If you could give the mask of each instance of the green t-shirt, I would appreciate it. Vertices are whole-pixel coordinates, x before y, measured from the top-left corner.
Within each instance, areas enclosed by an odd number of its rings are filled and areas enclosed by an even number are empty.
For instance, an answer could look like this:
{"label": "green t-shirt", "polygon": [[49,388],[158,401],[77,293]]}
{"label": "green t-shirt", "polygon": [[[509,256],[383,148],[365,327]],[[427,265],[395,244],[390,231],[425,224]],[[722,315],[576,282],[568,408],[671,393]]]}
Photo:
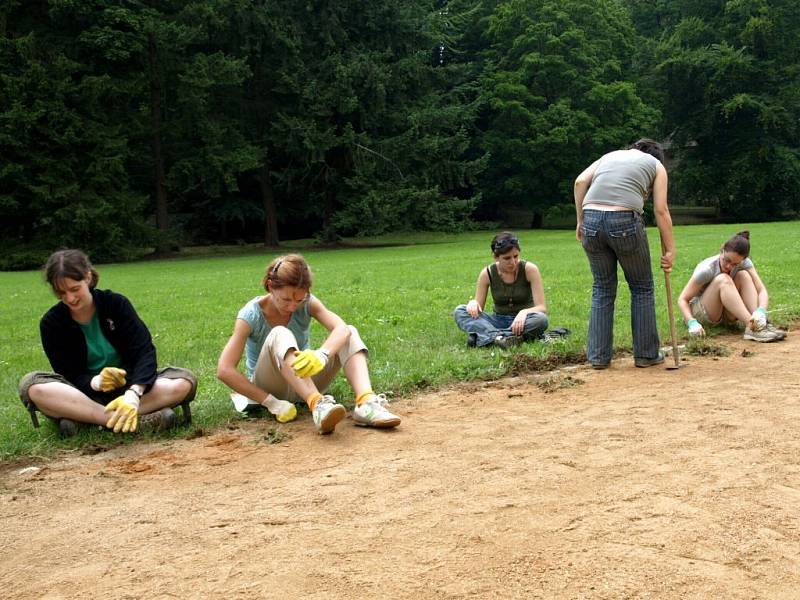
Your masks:
{"label": "green t-shirt", "polygon": [[121,360],[114,348],[104,335],[101,329],[96,311],[88,324],[78,323],[85,337],[87,346],[87,364],[89,371],[94,375],[98,374],[104,367],[122,367]]}

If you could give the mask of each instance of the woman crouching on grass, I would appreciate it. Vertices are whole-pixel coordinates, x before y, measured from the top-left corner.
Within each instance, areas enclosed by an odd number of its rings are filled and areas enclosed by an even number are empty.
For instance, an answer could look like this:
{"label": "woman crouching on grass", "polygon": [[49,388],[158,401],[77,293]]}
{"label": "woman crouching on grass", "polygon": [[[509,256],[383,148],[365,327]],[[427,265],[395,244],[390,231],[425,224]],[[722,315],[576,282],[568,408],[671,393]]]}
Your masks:
{"label": "woman crouching on grass", "polygon": [[60,301],[43,316],[40,322],[40,332],[43,346],[54,372],[31,372],[20,381],[19,396],[33,416],[35,408],[58,421],[62,437],[74,435],[78,423],[102,425],[116,432],[132,432],[138,429],[165,430],[176,425],[176,416],[172,408],[183,403],[184,419],[190,419],[188,404],[195,396],[197,381],[189,370],[170,367],[157,371],[156,351],[149,331],[125,296],[111,291],[96,289],[99,276],[86,255],[78,250],[60,250],[51,255],[45,266],[45,277]]}
{"label": "woman crouching on grass", "polygon": [[[341,368],[356,395],[353,421],[358,425],[385,428],[396,427],[402,420],[386,409],[387,401],[383,394],[378,395],[373,392],[367,365],[367,349],[355,327],[347,325],[338,315],[327,309],[319,299],[310,293],[312,276],[309,266],[301,255],[286,255],[274,259],[267,267],[262,283],[267,295],[254,297],[238,313],[233,333],[219,357],[217,376],[234,391],[262,405],[281,422],[288,422],[296,417],[295,401],[305,401],[311,410],[315,426],[321,434],[331,433],[346,414],[345,408],[336,402],[332,395],[322,395]],[[312,317],[330,332],[319,348],[312,351],[309,338]],[[243,354],[246,355],[247,378],[236,368]]]}
{"label": "woman crouching on grass", "polygon": [[768,292],[749,257],[750,250],[749,231],[743,231],[736,234],[723,244],[719,253],[700,262],[696,267],[691,278],[679,296],[678,304],[687,325],[690,336],[704,336],[705,332],[703,325],[716,325],[724,322],[731,323],[740,322],[745,326],[744,339],[759,342],[770,342],[785,339],[786,332],[775,327],[767,320]]}
{"label": "woman crouching on grass", "polygon": [[[533,263],[520,259],[520,247],[518,238],[511,232],[503,232],[494,237],[491,244],[494,262],[480,271],[474,297],[467,304],[456,307],[454,317],[458,327],[468,334],[467,347],[480,347],[493,344],[505,348],[527,341],[539,339],[547,328],[548,322],[543,284],[538,267]],[[488,291],[491,291],[494,307],[494,313],[483,312]]]}

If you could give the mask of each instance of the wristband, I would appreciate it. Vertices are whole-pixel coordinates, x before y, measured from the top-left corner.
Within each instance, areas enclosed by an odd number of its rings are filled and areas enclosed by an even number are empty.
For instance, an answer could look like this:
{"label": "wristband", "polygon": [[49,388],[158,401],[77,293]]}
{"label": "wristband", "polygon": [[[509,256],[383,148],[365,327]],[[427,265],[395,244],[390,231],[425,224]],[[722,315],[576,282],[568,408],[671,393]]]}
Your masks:
{"label": "wristband", "polygon": [[754,313],[760,313],[764,315],[766,318],[767,313],[766,309],[759,307],[756,309],[755,309]]}
{"label": "wristband", "polygon": [[687,327],[691,328],[692,326],[700,324],[698,320],[694,318],[687,320]]}

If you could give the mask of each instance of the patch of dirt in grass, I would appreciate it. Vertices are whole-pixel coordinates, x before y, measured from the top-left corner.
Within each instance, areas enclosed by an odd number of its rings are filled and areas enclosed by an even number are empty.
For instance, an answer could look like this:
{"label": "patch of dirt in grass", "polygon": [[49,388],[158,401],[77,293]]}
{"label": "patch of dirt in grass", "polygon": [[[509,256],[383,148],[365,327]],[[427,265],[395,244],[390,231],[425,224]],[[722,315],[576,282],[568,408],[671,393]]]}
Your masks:
{"label": "patch of dirt in grass", "polygon": [[521,353],[512,355],[510,373],[513,375],[519,375],[524,373],[550,371],[564,366],[581,364],[587,361],[585,352],[573,352],[560,355],[551,355],[542,358],[536,357]]}
{"label": "patch of dirt in grass", "polygon": [[269,444],[278,444],[287,441],[291,439],[291,435],[286,431],[278,427],[271,427],[266,434],[262,439]]}
{"label": "patch of dirt in grass", "polygon": [[690,339],[686,344],[682,354],[690,356],[710,356],[725,357],[730,356],[731,350],[729,346],[711,339],[701,338]]}
{"label": "patch of dirt in grass", "polygon": [[557,390],[575,387],[584,384],[584,380],[565,373],[553,373],[540,378],[536,383],[537,387],[546,393],[551,393]]}
{"label": "patch of dirt in grass", "polygon": [[[138,440],[92,455],[73,452],[57,459],[35,459],[0,469],[0,585],[4,598],[265,598],[386,599],[551,598],[555,599],[678,598],[791,598],[800,587],[800,469],[799,336],[760,346],[738,335],[722,335],[718,341],[731,349],[730,356],[685,355],[680,370],[634,368],[631,356],[617,357],[605,371],[565,364],[584,362],[583,355],[528,363],[521,355],[517,375],[490,382],[464,382],[451,388],[404,397],[389,405],[404,420],[396,430],[358,428],[348,417],[328,436],[318,435],[308,413],[278,428],[271,418],[244,420],[191,439]],[[542,375],[547,365],[559,367],[558,373]],[[292,436],[278,441],[277,429]],[[202,411],[202,390],[195,411]]]}

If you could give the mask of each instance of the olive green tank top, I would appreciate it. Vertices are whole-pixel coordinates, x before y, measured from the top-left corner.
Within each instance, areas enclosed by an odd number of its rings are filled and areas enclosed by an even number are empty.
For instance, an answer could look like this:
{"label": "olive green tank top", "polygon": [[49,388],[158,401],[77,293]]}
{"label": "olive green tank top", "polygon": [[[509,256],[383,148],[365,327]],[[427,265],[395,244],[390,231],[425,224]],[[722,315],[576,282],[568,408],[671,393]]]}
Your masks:
{"label": "olive green tank top", "polygon": [[510,284],[505,283],[502,279],[495,264],[490,265],[487,269],[495,313],[503,315],[515,315],[521,310],[535,306],[530,284],[526,279],[525,270],[526,260],[520,260],[518,264],[517,276],[514,282]]}

